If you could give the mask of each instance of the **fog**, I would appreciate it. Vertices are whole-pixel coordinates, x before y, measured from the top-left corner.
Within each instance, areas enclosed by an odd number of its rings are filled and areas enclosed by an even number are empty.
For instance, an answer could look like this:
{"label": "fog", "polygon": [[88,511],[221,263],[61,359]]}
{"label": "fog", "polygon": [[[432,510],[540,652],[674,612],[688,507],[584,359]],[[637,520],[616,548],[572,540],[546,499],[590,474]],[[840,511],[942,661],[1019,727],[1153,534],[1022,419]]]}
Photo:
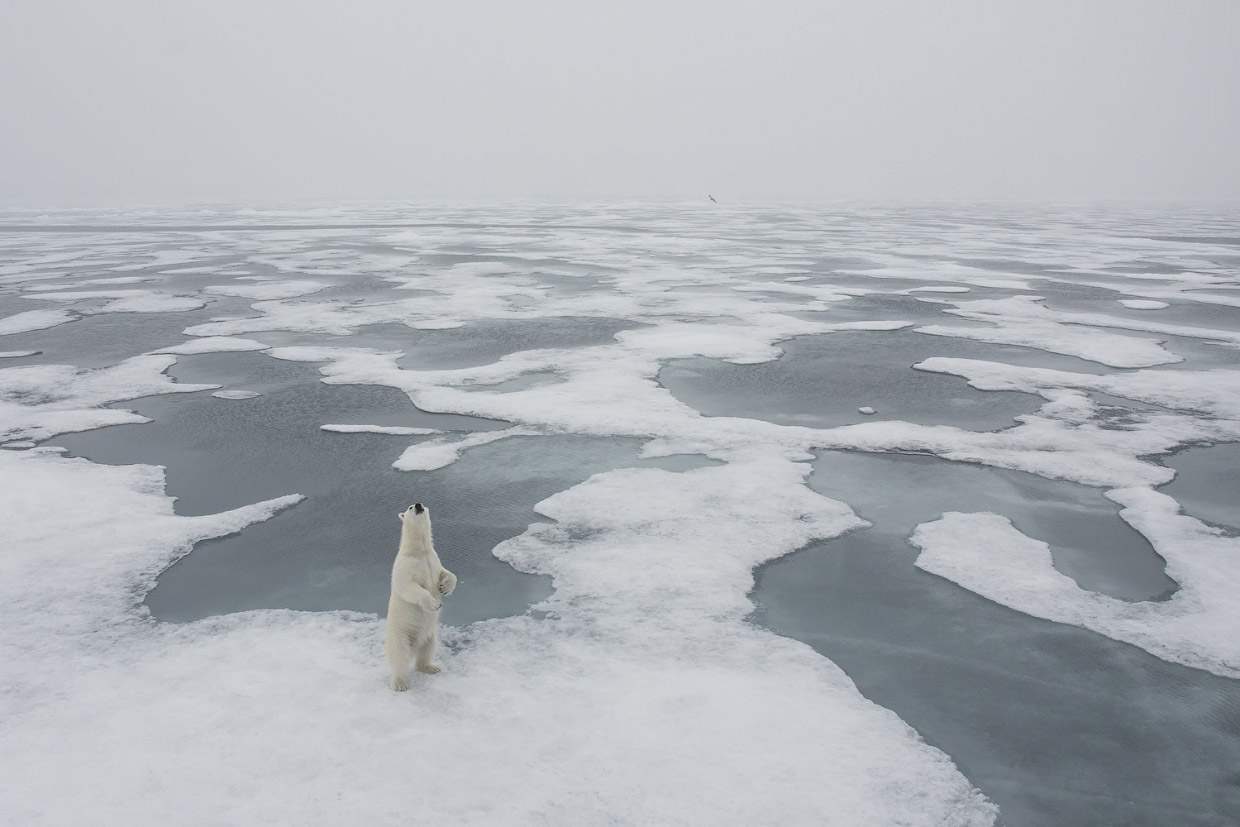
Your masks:
{"label": "fog", "polygon": [[1240,48],[1240,2],[806,2],[374,2],[27,2],[12,0],[0,6],[0,203],[8,205],[365,199],[427,200],[652,198],[785,199],[976,198],[1073,200],[1240,198]]}

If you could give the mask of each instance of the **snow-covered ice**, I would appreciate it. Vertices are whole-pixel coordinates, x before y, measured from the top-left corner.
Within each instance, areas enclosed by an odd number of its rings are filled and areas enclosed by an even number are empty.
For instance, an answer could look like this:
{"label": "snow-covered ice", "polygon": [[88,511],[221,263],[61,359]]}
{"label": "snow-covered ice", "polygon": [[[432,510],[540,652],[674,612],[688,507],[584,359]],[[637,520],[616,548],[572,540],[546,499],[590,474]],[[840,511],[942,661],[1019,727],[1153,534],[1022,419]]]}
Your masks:
{"label": "snow-covered ice", "polygon": [[[404,208],[161,214],[123,232],[23,232],[0,251],[0,349],[22,362],[0,368],[2,518],[0,808],[20,823],[57,824],[88,811],[96,824],[153,822],[186,812],[229,823],[425,820],[439,824],[722,823],[993,824],[1010,795],[1016,824],[1040,805],[1047,823],[1066,823],[1111,794],[1081,773],[1082,796],[1033,805],[995,777],[1032,790],[1047,776],[1017,760],[996,770],[963,765],[863,694],[830,659],[751,620],[755,568],[806,547],[830,548],[862,533],[893,493],[808,484],[817,453],[930,456],[952,467],[1006,469],[1103,492],[1177,588],[1159,600],[1090,592],[1000,498],[981,508],[933,512],[894,540],[921,548],[909,588],[948,588],[1002,605],[1031,648],[1044,621],[1094,632],[1100,652],[1132,644],[1164,661],[1182,682],[1199,671],[1240,678],[1233,593],[1240,587],[1240,540],[1184,510],[1166,489],[1176,472],[1162,460],[1192,445],[1240,442],[1240,335],[1236,249],[1191,238],[1231,238],[1237,216],[1208,210],[1082,214],[1045,208],[915,207],[900,209],[634,205]],[[486,506],[466,518],[436,504],[453,498],[446,473],[482,455],[529,467],[474,475],[500,499],[534,478],[555,479],[528,444],[632,444],[536,502],[537,515],[490,549],[498,560],[551,584],[534,605],[444,629],[446,672],[395,696],[384,683],[380,618],[365,611],[248,610],[177,624],[154,619],[143,600],[172,564],[205,566],[230,535],[278,531],[324,503],[307,475],[266,478],[264,493],[208,512],[176,509],[166,487],[194,446],[161,469],[115,454],[111,465],[62,452],[169,414],[176,409],[234,424],[249,413],[299,424],[278,445],[329,444],[345,478],[350,447],[446,518],[486,522]],[[64,329],[118,336],[134,313],[151,320],[123,358],[96,362],[39,352]],[[414,403],[403,416],[337,415],[331,399],[284,393],[308,374],[322,387],[379,389]],[[1211,779],[1190,808],[1191,778],[1216,772],[1189,765],[1154,806],[1207,820],[1240,817],[1240,805]],[[390,557],[398,531],[393,518],[391,548],[344,548],[279,565],[335,565],[289,573],[305,607],[355,558]],[[392,502],[364,514],[333,514],[345,537],[381,536]],[[91,214],[90,227],[135,225],[133,213]],[[1030,738],[1057,725],[1028,709]],[[1210,767],[1240,758],[1235,737]],[[410,762],[426,787],[407,787]],[[933,713],[909,723],[935,729]]]}

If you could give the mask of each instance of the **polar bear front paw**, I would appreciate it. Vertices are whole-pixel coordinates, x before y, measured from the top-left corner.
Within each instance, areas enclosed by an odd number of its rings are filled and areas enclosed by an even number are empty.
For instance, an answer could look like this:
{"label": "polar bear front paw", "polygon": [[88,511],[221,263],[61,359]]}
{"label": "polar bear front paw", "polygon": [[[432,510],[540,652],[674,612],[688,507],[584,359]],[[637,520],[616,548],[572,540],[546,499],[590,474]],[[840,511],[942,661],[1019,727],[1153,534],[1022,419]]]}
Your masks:
{"label": "polar bear front paw", "polygon": [[407,677],[394,675],[390,677],[389,682],[390,687],[395,691],[404,691],[408,689],[409,685]]}
{"label": "polar bear front paw", "polygon": [[442,601],[437,599],[431,599],[433,600],[427,601],[422,604],[424,609],[429,612],[439,611],[442,607]]}
{"label": "polar bear front paw", "polygon": [[429,664],[417,667],[418,670],[426,674],[436,674],[443,671],[442,665],[434,663]]}

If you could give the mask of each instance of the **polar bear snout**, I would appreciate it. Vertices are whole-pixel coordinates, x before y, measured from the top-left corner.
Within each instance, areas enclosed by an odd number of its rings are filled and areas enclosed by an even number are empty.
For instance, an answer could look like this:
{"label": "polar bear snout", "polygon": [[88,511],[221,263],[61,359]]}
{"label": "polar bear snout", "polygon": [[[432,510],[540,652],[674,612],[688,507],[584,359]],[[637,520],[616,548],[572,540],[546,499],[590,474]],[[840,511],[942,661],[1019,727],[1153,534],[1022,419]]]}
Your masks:
{"label": "polar bear snout", "polygon": [[429,508],[421,503],[415,503],[407,508],[403,511],[398,513],[399,518],[403,521],[407,517],[413,517],[420,518],[424,520],[429,520]]}

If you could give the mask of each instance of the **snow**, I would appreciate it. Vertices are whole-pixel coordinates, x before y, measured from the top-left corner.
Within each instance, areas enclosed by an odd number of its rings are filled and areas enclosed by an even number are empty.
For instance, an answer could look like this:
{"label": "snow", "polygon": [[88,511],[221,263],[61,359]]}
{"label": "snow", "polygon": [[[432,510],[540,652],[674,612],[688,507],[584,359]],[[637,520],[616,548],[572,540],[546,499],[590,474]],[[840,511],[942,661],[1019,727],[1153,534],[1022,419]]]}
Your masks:
{"label": "snow", "polygon": [[1145,310],[1151,310],[1164,309],[1170,306],[1168,303],[1156,300],[1134,299],[1119,299],[1119,303],[1125,307],[1132,309]]}
{"label": "snow", "polygon": [[51,328],[74,320],[78,317],[68,310],[37,310],[27,311],[0,319],[0,335],[6,335]]}
{"label": "snow", "polygon": [[[1182,358],[1166,350],[1158,342],[1106,332],[1088,325],[1100,324],[1100,317],[1116,326],[1124,326],[1120,321],[1092,315],[1055,312],[1040,304],[1041,296],[1017,296],[1006,299],[988,299],[963,302],[946,312],[972,320],[992,323],[993,327],[964,327],[948,325],[928,325],[916,328],[918,332],[933,335],[958,337],[999,344],[1027,346],[1098,362],[1113,367],[1137,368],[1180,362]],[[1129,327],[1137,329],[1136,322]]]}
{"label": "snow", "polygon": [[37,355],[38,351],[5,351],[0,353],[0,359],[5,358],[19,358]]}
{"label": "snow", "polygon": [[393,464],[394,468],[404,471],[429,471],[444,467],[456,461],[465,450],[511,436],[522,436],[533,435],[538,432],[522,428],[511,428],[495,431],[478,433],[465,437],[448,437],[409,446]]}
{"label": "snow", "polygon": [[27,439],[42,440],[57,434],[91,429],[108,425],[147,422],[146,418],[130,411],[101,407],[107,404],[156,394],[190,392],[217,388],[218,385],[176,383],[162,373],[177,360],[172,355],[140,355],[109,367],[88,370],[62,365],[32,365],[0,369],[0,439]]}
{"label": "snow", "polygon": [[160,349],[158,353],[186,355],[221,352],[234,352],[264,350],[269,346],[255,340],[236,337],[201,337],[181,344]]}
{"label": "snow", "polygon": [[229,400],[244,400],[258,397],[262,394],[253,391],[239,390],[220,390],[212,393],[212,397]]}

